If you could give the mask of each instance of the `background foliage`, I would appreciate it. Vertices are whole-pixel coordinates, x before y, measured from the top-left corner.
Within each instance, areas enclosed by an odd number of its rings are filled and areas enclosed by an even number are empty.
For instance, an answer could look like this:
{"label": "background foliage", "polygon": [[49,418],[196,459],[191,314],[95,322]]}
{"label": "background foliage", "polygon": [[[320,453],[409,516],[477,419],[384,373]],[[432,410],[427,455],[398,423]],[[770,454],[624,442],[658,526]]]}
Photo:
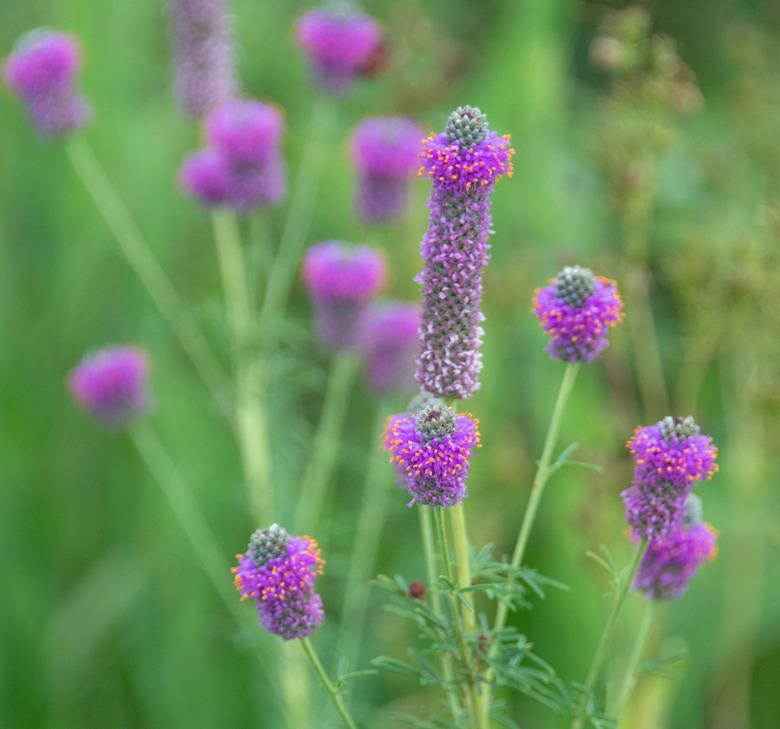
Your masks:
{"label": "background foliage", "polygon": [[[275,699],[252,642],[242,638],[193,559],[186,541],[127,441],[99,432],[68,400],[62,378],[87,348],[114,342],[141,343],[153,352],[156,425],[208,514],[227,556],[241,549],[250,530],[235,443],[173,338],[122,259],[57,145],[38,141],[9,93],[0,95],[0,332],[0,548],[4,575],[0,613],[0,724],[5,727],[272,727]],[[687,655],[641,681],[628,727],[767,729],[777,726],[780,641],[778,470],[770,451],[780,435],[778,382],[780,180],[777,5],[759,0],[659,2],[649,6],[657,29],[672,36],[698,79],[706,103],[698,113],[673,119],[675,137],[660,156],[647,263],[664,367],[675,413],[690,410],[721,447],[721,473],[701,488],[707,518],[720,530],[720,558],[701,572],[683,601],[666,606],[650,642],[657,656]],[[416,298],[417,247],[426,223],[427,183],[417,181],[410,214],[403,224],[368,230],[352,213],[353,176],[347,160],[347,132],[366,114],[404,112],[436,130],[457,103],[479,104],[499,132],[511,132],[517,150],[515,178],[500,183],[495,193],[493,259],[487,273],[484,387],[469,407],[480,417],[485,446],[474,459],[468,507],[473,542],[511,550],[562,369],[542,352],[544,339],[529,311],[531,292],[565,263],[578,262],[617,278],[624,268],[620,191],[607,160],[617,153],[611,113],[648,113],[641,107],[607,108],[608,79],[588,63],[588,46],[608,3],[400,0],[366,4],[389,28],[393,60],[389,74],[364,84],[340,107],[338,142],[331,151],[309,239],[339,238],[384,246],[392,262],[392,294]],[[165,14],[159,1],[0,0],[0,48],[5,55],[20,32],[43,24],[76,33],[85,46],[84,88],[97,109],[89,137],[164,265],[225,358],[227,345],[210,231],[202,212],[175,189],[176,166],[196,141],[196,130],[178,116],[171,99]],[[667,414],[639,406],[626,326],[617,329],[604,359],[582,371],[563,429],[562,440],[581,442],[579,458],[604,465],[604,474],[563,469],[547,493],[528,553],[529,564],[569,586],[517,617],[518,625],[565,679],[582,679],[600,629],[607,578],[584,553],[606,543],[621,562],[629,554],[619,495],[630,475],[623,445],[635,425]],[[299,3],[235,1],[242,76],[247,93],[279,102],[287,114],[286,150],[292,176],[297,168],[314,94],[290,34]],[[298,286],[283,332],[271,405],[277,488],[293,495],[318,413],[327,362],[311,340],[309,304]],[[317,639],[325,658],[338,626],[340,593],[376,403],[360,383],[353,394],[333,497],[317,534],[329,560],[322,587],[330,621]],[[371,727],[397,726],[393,711],[423,712],[434,697],[404,677],[384,674],[362,680],[355,689],[358,714]],[[422,580],[416,518],[396,492],[382,540],[379,572]],[[381,652],[402,657],[414,635],[375,595],[361,663]],[[285,206],[245,225],[257,289],[269,266],[262,240],[279,234]],[[516,697],[511,713],[526,727],[565,727],[566,719]],[[630,614],[621,629],[631,635]]]}

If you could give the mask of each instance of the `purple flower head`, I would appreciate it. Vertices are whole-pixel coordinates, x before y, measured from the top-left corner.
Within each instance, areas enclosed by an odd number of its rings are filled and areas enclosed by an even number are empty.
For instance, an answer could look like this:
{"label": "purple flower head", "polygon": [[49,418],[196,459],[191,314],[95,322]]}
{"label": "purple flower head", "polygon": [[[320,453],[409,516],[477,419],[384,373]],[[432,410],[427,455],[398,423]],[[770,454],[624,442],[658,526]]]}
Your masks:
{"label": "purple flower head", "polygon": [[243,166],[233,167],[230,186],[228,193],[228,202],[237,211],[241,213],[248,213],[263,206],[276,204],[283,200],[287,193],[285,164],[280,154],[276,153],[273,157],[269,158],[264,165],[259,167],[251,166]]}
{"label": "purple flower head", "polygon": [[88,411],[103,424],[113,428],[119,428],[127,425],[149,408],[150,399],[148,385],[148,375],[149,367],[147,354],[143,350],[133,347],[119,346],[103,349],[88,355],[70,372],[68,380],[69,389],[76,402]]}
{"label": "purple flower head", "polygon": [[234,74],[234,51],[230,18],[227,9],[227,0],[170,0],[169,8],[172,30],[174,77],[175,90],[183,111],[189,117],[200,118],[219,105],[230,100],[236,92],[236,82]]}
{"label": "purple flower head", "polygon": [[477,420],[469,414],[459,415],[439,400],[433,400],[416,413],[392,416],[389,420],[385,436],[385,448],[390,452],[390,461],[403,478],[406,487],[412,496],[410,506],[416,502],[431,506],[446,507],[458,504],[467,496],[466,482],[473,450],[481,446]]}
{"label": "purple flower head", "polygon": [[227,201],[232,188],[233,178],[231,167],[223,155],[215,150],[206,148],[195,152],[186,159],[179,171],[179,182],[182,188],[206,207],[221,205]]}
{"label": "purple flower head", "polygon": [[419,323],[419,311],[416,305],[393,301],[370,305],[360,321],[358,345],[362,355],[369,385],[375,392],[384,393],[403,391],[412,389],[414,385],[414,361]]}
{"label": "purple flower head", "polygon": [[351,138],[351,155],[359,173],[357,204],[360,214],[369,221],[390,220],[404,213],[408,196],[409,179],[417,169],[421,132],[415,123],[405,117],[375,117],[367,119],[358,126]]}
{"label": "purple flower head", "polygon": [[710,436],[701,434],[700,430],[693,417],[675,418],[668,416],[654,425],[637,428],[627,445],[635,460],[637,471],[642,477],[663,479],[681,487],[689,485],[696,481],[709,479],[719,469],[716,462],[717,450]]}
{"label": "purple flower head", "polygon": [[308,636],[322,623],[324,616],[321,598],[314,590],[315,578],[322,573],[324,563],[317,542],[309,536],[292,537],[282,528],[273,523],[268,529],[254,531],[246,552],[237,556],[238,566],[233,568],[235,586],[241,594],[242,600],[254,599],[260,618],[261,626],[287,640]]}
{"label": "purple flower head", "polygon": [[57,136],[66,134],[80,128],[89,120],[90,106],[76,88],[76,76],[81,66],[81,51],[77,40],[72,36],[44,28],[29,32],[20,38],[4,66],[5,83],[26,103],[29,116],[42,136]]}
{"label": "purple flower head", "polygon": [[697,523],[692,525],[683,526],[671,535],[650,543],[640,565],[634,584],[635,589],[644,591],[650,599],[657,600],[679,599],[686,591],[690,581],[705,561],[714,559],[717,553],[717,532],[710,524]]}
{"label": "purple flower head", "polygon": [[532,308],[545,332],[552,338],[545,350],[555,359],[571,362],[591,362],[608,345],[607,332],[622,320],[623,305],[615,282],[607,278],[594,276],[590,270],[575,266],[565,267],[545,288],[536,289]]}
{"label": "purple flower head", "polygon": [[250,99],[240,99],[227,102],[211,111],[205,121],[205,129],[206,137],[210,145],[223,154],[230,163],[236,165],[261,165],[276,153],[284,124],[281,113],[275,106]]}
{"label": "purple flower head", "polygon": [[621,493],[626,509],[626,520],[631,528],[633,537],[637,539],[645,538],[652,541],[663,538],[675,532],[684,519],[686,500],[690,492],[690,485],[681,485],[640,472],[635,472],[631,487]]}
{"label": "purple flower head", "polygon": [[307,55],[317,81],[326,90],[334,94],[342,94],[349,90],[356,76],[360,75],[370,68],[373,59],[381,52],[383,40],[379,25],[367,14],[347,8],[342,12],[324,8],[308,11],[298,19],[296,30],[297,42]]}
{"label": "purple flower head", "polygon": [[513,150],[509,146],[508,136],[500,139],[488,128],[486,116],[475,107],[459,107],[450,116],[444,134],[424,141],[422,154],[423,167],[421,171],[430,175],[433,187],[429,201],[429,225],[421,245],[424,268],[417,278],[423,289],[422,319],[420,329],[420,353],[417,364],[416,378],[424,390],[440,397],[468,398],[478,389],[482,360],[480,350],[483,335],[481,306],[483,269],[488,261],[488,238],[491,233],[490,198],[494,183],[502,174],[511,175]]}
{"label": "purple flower head", "polygon": [[360,319],[368,304],[384,285],[386,276],[386,262],[382,253],[369,247],[334,241],[327,241],[311,246],[305,257],[303,271],[306,284],[310,292],[314,306],[319,338],[325,346],[337,349],[348,349],[356,346]]}

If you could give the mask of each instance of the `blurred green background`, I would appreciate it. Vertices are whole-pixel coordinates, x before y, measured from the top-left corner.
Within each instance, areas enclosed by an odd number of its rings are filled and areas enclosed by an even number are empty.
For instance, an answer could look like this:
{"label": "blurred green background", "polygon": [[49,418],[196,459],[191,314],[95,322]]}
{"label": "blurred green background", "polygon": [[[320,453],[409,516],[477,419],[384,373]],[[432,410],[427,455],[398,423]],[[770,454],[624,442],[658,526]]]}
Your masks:
{"label": "blurred green background", "polygon": [[[655,30],[674,38],[698,82],[704,104],[681,110],[650,99],[631,74],[618,86],[590,63],[588,48],[612,2],[398,1],[366,4],[388,29],[392,63],[386,75],[363,82],[339,107],[337,127],[308,240],[338,238],[383,246],[392,262],[391,294],[415,300],[419,241],[425,229],[427,182],[417,180],[406,222],[369,229],[352,212],[354,178],[347,156],[348,132],[366,114],[405,113],[438,130],[452,107],[466,102],[485,109],[494,129],[514,135],[516,174],[495,189],[493,259],[486,273],[484,386],[469,407],[480,419],[484,446],[475,459],[467,505],[472,542],[511,551],[563,367],[543,354],[544,338],[529,311],[532,292],[564,264],[580,263],[649,292],[672,414],[692,413],[721,447],[721,473],[700,488],[706,518],[720,530],[720,558],[704,567],[683,599],[662,608],[650,639],[651,656],[688,655],[641,679],[626,727],[640,729],[773,729],[780,725],[780,631],[778,469],[770,452],[779,430],[780,231],[780,68],[778,4],[766,0],[660,1],[648,4]],[[64,385],[66,373],[88,348],[116,342],[140,343],[152,352],[156,428],[203,506],[228,558],[243,548],[251,529],[235,442],[179,346],[123,259],[57,143],[41,142],[29,128],[20,105],[6,91],[0,94],[0,474],[0,549],[4,576],[0,604],[0,727],[277,727],[271,636],[245,640],[190,553],[189,545],[129,441],[99,430],[70,403]],[[86,49],[83,85],[97,112],[87,136],[170,276],[227,364],[228,346],[209,223],[203,213],[176,189],[176,167],[198,140],[197,129],[179,116],[171,94],[165,4],[148,0],[0,0],[0,47],[4,56],[21,33],[42,24],[77,34]],[[566,680],[582,680],[602,625],[608,580],[584,553],[606,543],[622,564],[630,553],[619,495],[631,476],[624,444],[635,426],[667,415],[663,402],[645,398],[643,352],[653,341],[641,326],[627,296],[627,317],[604,357],[582,371],[563,426],[562,443],[580,442],[579,458],[605,466],[602,474],[563,469],[548,490],[526,561],[569,586],[514,619]],[[244,90],[285,108],[288,126],[285,149],[294,184],[315,93],[291,35],[299,2],[233,2]],[[276,492],[293,497],[316,423],[328,361],[312,340],[309,303],[298,284],[273,363],[271,416]],[[316,535],[326,548],[327,570],[320,582],[329,620],[315,641],[329,665],[376,402],[360,382],[351,397],[333,496]],[[396,709],[424,715],[440,697],[402,677],[382,675],[364,678],[354,687],[356,712],[368,728],[397,726]],[[416,516],[393,490],[377,571],[423,580]],[[414,632],[374,596],[360,665],[379,653],[402,657]],[[261,291],[269,263],[262,240],[279,236],[285,205],[243,225],[254,286]],[[511,715],[524,727],[564,727],[567,719],[521,697],[509,697]],[[634,599],[622,624],[616,654],[631,636]],[[314,686],[315,727],[331,726]]]}

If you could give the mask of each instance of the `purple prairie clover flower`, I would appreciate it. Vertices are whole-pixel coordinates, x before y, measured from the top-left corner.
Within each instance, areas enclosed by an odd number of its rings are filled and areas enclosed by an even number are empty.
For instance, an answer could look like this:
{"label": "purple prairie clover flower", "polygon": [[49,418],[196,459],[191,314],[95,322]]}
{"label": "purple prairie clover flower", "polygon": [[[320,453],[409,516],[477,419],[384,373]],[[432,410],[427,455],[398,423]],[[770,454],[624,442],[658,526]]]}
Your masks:
{"label": "purple prairie clover flower", "polygon": [[592,362],[608,345],[607,332],[622,320],[623,306],[615,281],[599,276],[594,276],[590,270],[576,266],[567,266],[545,287],[536,290],[533,302],[533,311],[539,320],[543,329],[551,338],[546,350],[552,358],[569,362]]}
{"label": "purple prairie clover flower", "polygon": [[450,116],[443,134],[429,136],[422,143],[420,174],[432,178],[432,190],[428,204],[430,211],[428,228],[420,247],[425,266],[416,279],[423,287],[423,299],[420,332],[420,352],[415,376],[423,389],[439,397],[469,398],[479,386],[479,374],[482,367],[480,348],[483,334],[481,305],[483,269],[488,261],[488,237],[492,233],[490,212],[491,194],[496,180],[505,175],[511,176],[513,151],[508,136],[500,137],[489,129],[485,115],[478,109],[466,106],[457,108]]}
{"label": "purple prairie clover flower", "polygon": [[306,253],[303,268],[304,279],[313,301],[317,329],[320,340],[326,347],[334,349],[353,349],[357,344],[361,317],[370,302],[383,287],[386,277],[386,263],[384,255],[379,251],[367,246],[351,244],[338,241],[327,241],[312,246]]}
{"label": "purple prairie clover flower", "polygon": [[231,24],[227,8],[228,0],[170,0],[169,5],[173,46],[174,86],[177,97],[184,113],[191,118],[200,118],[217,106],[231,99],[237,90],[234,72],[234,49]]}
{"label": "purple prairie clover flower", "polygon": [[179,171],[179,183],[186,192],[200,201],[204,206],[209,207],[223,204],[227,201],[233,185],[233,175],[231,167],[224,155],[213,149],[208,148],[197,151],[188,157],[182,165]]}
{"label": "purple prairie clover flower", "polygon": [[119,428],[127,425],[150,408],[150,399],[148,385],[149,364],[147,355],[142,349],[126,346],[108,347],[89,354],[70,372],[68,379],[69,389],[76,402],[91,413],[98,421],[111,428]]}
{"label": "purple prairie clover flower", "polygon": [[306,12],[298,19],[296,27],[296,40],[307,56],[315,78],[323,89],[335,95],[341,95],[349,90],[355,78],[370,71],[375,60],[382,53],[383,39],[381,30],[377,22],[367,14],[347,7],[343,10],[339,9],[321,8]]}
{"label": "purple prairie clover flower", "polygon": [[644,591],[651,600],[667,600],[680,598],[686,591],[690,581],[705,561],[714,559],[717,553],[717,531],[708,523],[698,523],[693,525],[683,526],[669,536],[650,543],[639,567],[634,584],[635,589]]}
{"label": "purple prairie clover flower", "polygon": [[419,308],[415,305],[394,301],[370,305],[362,317],[359,325],[358,348],[362,356],[369,386],[376,392],[382,394],[411,390],[414,386],[414,362],[419,324]]}
{"label": "purple prairie clover flower", "polygon": [[365,120],[358,126],[351,138],[351,155],[359,175],[358,185],[357,206],[362,217],[370,221],[380,221],[392,219],[402,215],[406,207],[410,178],[418,168],[421,132],[418,126],[411,120],[403,117],[374,117]]}
{"label": "purple prairie clover flower", "polygon": [[412,497],[409,507],[415,503],[438,507],[448,507],[460,503],[467,495],[466,481],[474,448],[480,447],[479,422],[470,414],[458,414],[439,400],[433,400],[416,413],[393,416],[389,419],[384,441],[385,448],[390,452],[390,461],[404,480],[404,484]]}
{"label": "purple prairie clover flower", "polygon": [[278,108],[273,105],[250,99],[239,99],[224,103],[209,113],[205,120],[205,135],[209,144],[224,155],[232,165],[261,165],[269,160],[277,150],[284,126],[283,118]]}
{"label": "purple prairie clover flower", "polygon": [[269,528],[255,531],[251,538],[246,552],[237,555],[238,565],[232,569],[235,585],[243,600],[254,600],[260,617],[260,624],[270,632],[288,640],[306,637],[322,624],[324,615],[321,598],[314,590],[314,584],[318,575],[322,574],[324,564],[316,541],[308,536],[292,537],[280,526],[273,524]]}
{"label": "purple prairie clover flower", "polygon": [[41,135],[48,137],[62,136],[80,128],[88,121],[91,114],[89,105],[76,87],[76,77],[83,60],[78,42],[73,36],[48,29],[42,28],[30,32],[20,38],[5,64],[4,73],[6,83],[24,102],[31,120]]}
{"label": "purple prairie clover flower", "polygon": [[632,485],[621,493],[626,509],[626,520],[631,528],[633,537],[637,539],[645,538],[651,542],[669,535],[678,529],[685,512],[685,503],[690,491],[690,486],[681,486],[642,472],[635,472]]}

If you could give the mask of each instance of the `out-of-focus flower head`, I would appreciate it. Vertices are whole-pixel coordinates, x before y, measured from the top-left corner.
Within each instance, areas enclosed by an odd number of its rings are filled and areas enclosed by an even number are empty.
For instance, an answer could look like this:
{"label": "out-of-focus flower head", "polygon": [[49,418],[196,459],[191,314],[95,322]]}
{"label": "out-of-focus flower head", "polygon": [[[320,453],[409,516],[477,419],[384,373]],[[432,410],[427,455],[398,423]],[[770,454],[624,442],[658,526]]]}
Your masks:
{"label": "out-of-focus flower head", "polygon": [[92,414],[101,423],[111,428],[120,428],[128,425],[151,407],[148,382],[149,366],[146,352],[138,348],[125,346],[109,347],[87,355],[69,374],[68,381],[70,392],[77,403]]}
{"label": "out-of-focus flower head", "polygon": [[88,121],[91,113],[89,105],[76,87],[76,76],[81,67],[82,57],[79,43],[73,36],[45,28],[40,28],[27,33],[18,40],[13,51],[5,62],[4,73],[6,83],[25,103],[31,120],[42,136],[61,136],[77,130]]}
{"label": "out-of-focus flower head", "polygon": [[552,338],[545,350],[555,359],[571,362],[590,362],[608,346],[607,332],[622,320],[623,305],[615,282],[607,278],[594,276],[590,270],[576,266],[566,266],[546,287],[537,289],[533,301],[533,311],[539,320],[543,330]]}
{"label": "out-of-focus flower head", "polygon": [[216,108],[205,118],[205,132],[207,140],[211,146],[224,155],[231,164],[240,165],[260,165],[268,161],[278,147],[284,124],[282,115],[276,106],[251,99],[237,99],[223,104]]}

